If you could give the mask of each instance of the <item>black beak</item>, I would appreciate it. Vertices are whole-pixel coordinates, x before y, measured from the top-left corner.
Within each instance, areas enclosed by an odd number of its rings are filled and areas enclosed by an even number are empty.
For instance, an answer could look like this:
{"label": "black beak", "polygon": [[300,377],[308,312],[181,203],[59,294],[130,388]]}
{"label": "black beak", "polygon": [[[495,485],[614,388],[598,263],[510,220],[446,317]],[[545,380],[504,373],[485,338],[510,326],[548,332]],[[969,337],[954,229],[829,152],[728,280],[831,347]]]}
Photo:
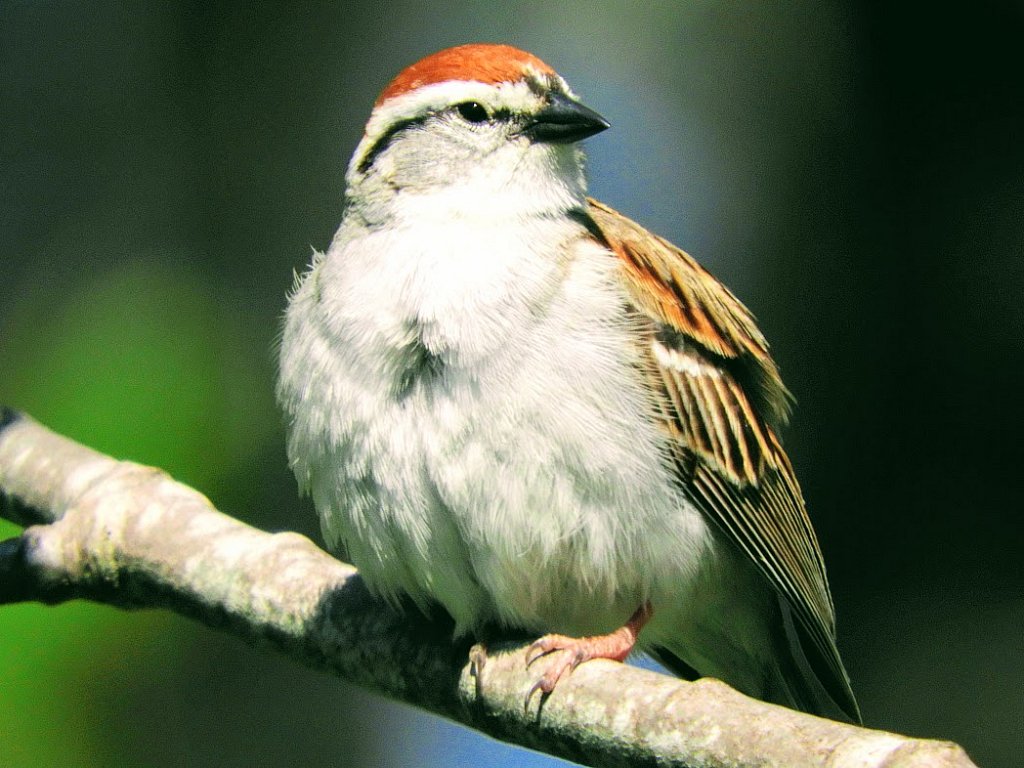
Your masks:
{"label": "black beak", "polygon": [[552,93],[543,109],[533,117],[522,133],[534,142],[559,143],[572,143],[592,136],[610,127],[609,123],[599,114],[567,96],[557,93]]}

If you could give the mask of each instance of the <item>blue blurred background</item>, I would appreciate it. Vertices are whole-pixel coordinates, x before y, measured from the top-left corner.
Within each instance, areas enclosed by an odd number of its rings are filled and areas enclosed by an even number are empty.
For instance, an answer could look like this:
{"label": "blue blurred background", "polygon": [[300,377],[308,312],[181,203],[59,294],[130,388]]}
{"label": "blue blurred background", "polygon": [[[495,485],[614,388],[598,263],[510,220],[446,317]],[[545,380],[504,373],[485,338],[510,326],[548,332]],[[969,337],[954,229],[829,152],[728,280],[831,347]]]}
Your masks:
{"label": "blue blurred background", "polygon": [[[319,4],[52,2],[3,1],[0,20],[0,401],[24,409],[51,427],[117,456],[161,466],[205,492],[223,509],[266,529],[297,529],[319,539],[310,505],[297,499],[273,397],[275,336],[293,273],[328,243],[340,218],[344,168],[377,92],[400,68],[437,49],[469,41],[504,41],[531,50],[558,70],[614,128],[590,141],[592,192],[697,255],[756,312],[800,405],[786,439],[826,552],[839,619],[840,644],[869,725],[961,741],[983,766],[1014,765],[1024,749],[1024,582],[1021,489],[1024,363],[1024,109],[1019,48],[1024,22],[1021,3],[985,1],[964,5],[864,2],[420,2]],[[94,604],[0,608],[0,764],[7,766],[207,765],[346,766],[553,764],[372,696],[164,612],[123,613]]]}

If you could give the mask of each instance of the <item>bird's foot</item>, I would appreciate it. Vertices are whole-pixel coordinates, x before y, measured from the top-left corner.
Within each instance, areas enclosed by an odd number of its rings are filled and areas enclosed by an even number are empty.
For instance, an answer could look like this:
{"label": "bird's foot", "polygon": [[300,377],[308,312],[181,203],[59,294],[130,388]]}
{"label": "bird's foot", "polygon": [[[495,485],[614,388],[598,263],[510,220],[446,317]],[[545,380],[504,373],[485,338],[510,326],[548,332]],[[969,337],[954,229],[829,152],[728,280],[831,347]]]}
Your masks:
{"label": "bird's foot", "polygon": [[531,698],[539,690],[544,697],[552,692],[563,677],[569,674],[585,661],[601,658],[623,662],[635,646],[640,631],[650,618],[653,612],[650,603],[646,603],[636,611],[625,625],[606,635],[578,638],[555,634],[545,635],[533,643],[527,651],[526,662],[528,668],[541,658],[557,653],[542,674],[528,692],[523,706],[528,707]]}

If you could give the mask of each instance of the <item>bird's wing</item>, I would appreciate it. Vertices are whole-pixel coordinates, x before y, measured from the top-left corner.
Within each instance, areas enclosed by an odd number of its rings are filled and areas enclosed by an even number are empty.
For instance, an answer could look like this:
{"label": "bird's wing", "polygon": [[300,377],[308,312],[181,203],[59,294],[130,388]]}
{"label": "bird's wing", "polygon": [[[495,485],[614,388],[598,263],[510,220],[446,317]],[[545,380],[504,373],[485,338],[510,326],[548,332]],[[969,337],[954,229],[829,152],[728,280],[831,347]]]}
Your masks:
{"label": "bird's wing", "polygon": [[787,421],[791,398],[750,311],[687,253],[601,203],[589,200],[588,212],[601,239],[621,260],[627,288],[637,310],[650,321],[649,368],[682,478],[695,503],[748,555],[791,608],[829,669],[830,693],[842,704],[847,697],[857,711],[835,643],[834,612],[822,557],[795,475],[775,431]]}

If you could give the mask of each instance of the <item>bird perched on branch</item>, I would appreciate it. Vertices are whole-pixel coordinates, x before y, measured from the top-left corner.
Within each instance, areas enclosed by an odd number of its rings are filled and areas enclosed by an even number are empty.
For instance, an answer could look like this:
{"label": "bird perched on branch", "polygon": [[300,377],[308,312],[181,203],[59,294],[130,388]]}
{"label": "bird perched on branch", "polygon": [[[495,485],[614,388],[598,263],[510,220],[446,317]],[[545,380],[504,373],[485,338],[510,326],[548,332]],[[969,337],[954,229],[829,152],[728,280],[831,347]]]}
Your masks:
{"label": "bird perched on branch", "polygon": [[716,676],[750,695],[826,716],[859,720],[858,709],[835,643],[834,612],[820,550],[778,431],[788,417],[789,395],[750,312],[688,254],[587,195],[580,141],[610,127],[600,115],[583,105],[558,74],[534,55],[503,45],[475,44],[438,51],[404,70],[381,92],[348,168],[344,218],[327,252],[316,256],[290,298],[282,341],[278,396],[287,417],[289,460],[302,489],[312,494],[329,545],[348,555],[377,595],[445,607],[461,634],[498,624],[542,635],[530,649],[540,691],[548,693],[578,664],[594,657],[624,659],[637,643],[679,674]]}

